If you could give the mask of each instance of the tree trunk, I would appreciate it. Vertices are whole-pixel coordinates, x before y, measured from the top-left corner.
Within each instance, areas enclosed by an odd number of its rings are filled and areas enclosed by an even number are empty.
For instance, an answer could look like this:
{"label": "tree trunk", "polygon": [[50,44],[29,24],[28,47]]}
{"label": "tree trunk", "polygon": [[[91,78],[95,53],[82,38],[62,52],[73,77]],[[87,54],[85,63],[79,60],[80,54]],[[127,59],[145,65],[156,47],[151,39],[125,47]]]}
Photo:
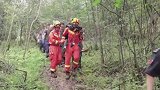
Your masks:
{"label": "tree trunk", "polygon": [[[100,46],[101,59],[101,63],[102,67],[104,63],[104,57],[103,48],[103,44],[102,41],[103,43],[102,39],[103,41],[102,34],[102,30],[100,30],[100,26],[99,23],[97,23],[96,26],[99,38],[98,36],[98,38]],[[97,6],[96,13],[97,15],[96,15],[99,19],[98,15],[99,17],[98,11],[98,8]],[[99,22],[101,21],[97,21]],[[102,28],[101,27],[101,29],[102,29]]]}
{"label": "tree trunk", "polygon": [[95,12],[94,11],[93,2],[94,1],[90,0],[91,6],[91,8],[92,12],[91,10],[92,14],[92,18],[94,25],[95,31],[94,35],[95,33],[94,37],[95,43],[94,41],[94,46],[95,50],[98,50],[98,43],[97,45],[98,39],[98,29],[96,23]]}

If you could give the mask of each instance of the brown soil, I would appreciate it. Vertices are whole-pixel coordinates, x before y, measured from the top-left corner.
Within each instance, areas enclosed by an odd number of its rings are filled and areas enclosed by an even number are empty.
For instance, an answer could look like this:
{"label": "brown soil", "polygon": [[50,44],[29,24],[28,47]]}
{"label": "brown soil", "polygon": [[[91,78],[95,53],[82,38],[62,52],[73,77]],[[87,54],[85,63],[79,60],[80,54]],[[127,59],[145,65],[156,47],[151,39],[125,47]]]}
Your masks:
{"label": "brown soil", "polygon": [[65,72],[64,74],[63,69],[58,67],[58,69],[56,73],[57,73],[57,78],[55,78],[51,77],[50,70],[49,72],[49,67],[45,67],[45,68],[42,75],[44,82],[48,85],[49,89],[50,90],[86,90],[80,83],[79,84],[77,80],[73,79],[73,77],[70,78],[70,80],[66,80],[65,77]]}

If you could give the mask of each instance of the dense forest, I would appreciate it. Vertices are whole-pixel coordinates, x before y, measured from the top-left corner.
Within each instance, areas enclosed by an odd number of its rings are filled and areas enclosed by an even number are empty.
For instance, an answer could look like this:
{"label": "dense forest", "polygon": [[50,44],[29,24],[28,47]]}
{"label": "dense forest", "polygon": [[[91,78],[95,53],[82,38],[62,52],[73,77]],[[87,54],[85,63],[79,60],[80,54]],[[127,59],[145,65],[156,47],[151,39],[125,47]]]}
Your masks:
{"label": "dense forest", "polygon": [[[70,89],[63,89],[63,85],[59,85],[58,89],[51,84],[47,84],[52,80],[48,80],[47,72],[49,64],[49,60],[45,56],[44,54],[40,52],[35,40],[34,39],[34,35],[40,31],[43,27],[45,25],[49,23],[52,24],[54,20],[58,20],[66,25],[72,18],[76,17],[80,20],[80,24],[84,30],[84,48],[89,50],[83,53],[82,58],[82,72],[78,76],[78,82],[74,82],[70,81],[71,86],[73,90],[146,90],[146,86],[144,70],[146,68],[148,59],[149,59],[153,50],[160,47],[160,0],[0,0],[0,90],[66,90]],[[158,79],[156,79],[155,90],[159,90],[160,86]],[[61,82],[66,82],[62,80]]]}

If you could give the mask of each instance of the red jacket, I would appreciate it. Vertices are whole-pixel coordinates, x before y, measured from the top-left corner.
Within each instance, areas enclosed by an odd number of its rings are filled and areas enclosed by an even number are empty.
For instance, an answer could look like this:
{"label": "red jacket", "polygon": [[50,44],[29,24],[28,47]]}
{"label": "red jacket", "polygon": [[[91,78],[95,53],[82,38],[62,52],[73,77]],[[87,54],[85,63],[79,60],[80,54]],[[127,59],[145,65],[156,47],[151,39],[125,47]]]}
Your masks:
{"label": "red jacket", "polygon": [[81,41],[82,43],[83,38],[82,33],[79,31],[74,32],[74,31],[69,30],[69,28],[66,28],[64,31],[62,36],[64,36],[62,38],[66,36],[67,34],[68,36],[68,43],[72,43],[79,44]]}
{"label": "red jacket", "polygon": [[58,31],[52,30],[49,35],[49,44],[52,45],[59,46],[60,44],[60,39],[61,41],[60,35],[60,31]]}

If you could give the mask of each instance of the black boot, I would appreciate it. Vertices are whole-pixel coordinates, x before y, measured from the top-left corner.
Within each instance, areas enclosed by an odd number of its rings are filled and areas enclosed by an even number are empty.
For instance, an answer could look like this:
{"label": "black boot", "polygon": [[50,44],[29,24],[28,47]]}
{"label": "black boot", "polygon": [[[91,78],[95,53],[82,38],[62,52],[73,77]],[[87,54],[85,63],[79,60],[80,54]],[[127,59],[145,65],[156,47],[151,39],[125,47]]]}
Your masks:
{"label": "black boot", "polygon": [[57,76],[55,72],[56,71],[51,71],[51,77],[56,78],[57,78]]}
{"label": "black boot", "polygon": [[70,73],[71,72],[66,72],[66,80],[69,80],[71,76]]}
{"label": "black boot", "polygon": [[73,77],[75,78],[77,75],[77,69],[73,69],[72,74]]}
{"label": "black boot", "polygon": [[83,69],[79,68],[77,70],[80,75],[82,75],[82,70]]}

